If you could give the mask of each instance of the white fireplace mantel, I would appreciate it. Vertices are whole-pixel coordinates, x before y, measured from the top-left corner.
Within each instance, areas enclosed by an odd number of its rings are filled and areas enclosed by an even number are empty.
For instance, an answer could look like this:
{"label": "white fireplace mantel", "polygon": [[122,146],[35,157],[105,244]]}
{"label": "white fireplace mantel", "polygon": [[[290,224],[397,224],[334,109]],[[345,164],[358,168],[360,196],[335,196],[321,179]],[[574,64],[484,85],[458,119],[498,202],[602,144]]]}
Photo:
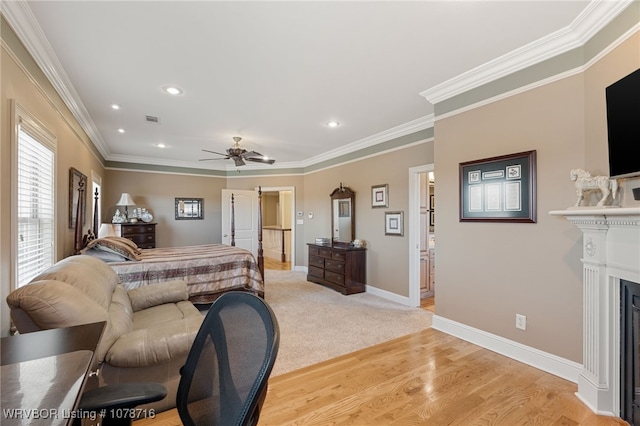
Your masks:
{"label": "white fireplace mantel", "polygon": [[548,214],[563,216],[583,232],[583,321],[583,369],[578,380],[578,389],[577,396],[596,413],[604,415],[620,416],[620,279],[640,283],[640,208],[593,208],[586,207],[554,211]]}

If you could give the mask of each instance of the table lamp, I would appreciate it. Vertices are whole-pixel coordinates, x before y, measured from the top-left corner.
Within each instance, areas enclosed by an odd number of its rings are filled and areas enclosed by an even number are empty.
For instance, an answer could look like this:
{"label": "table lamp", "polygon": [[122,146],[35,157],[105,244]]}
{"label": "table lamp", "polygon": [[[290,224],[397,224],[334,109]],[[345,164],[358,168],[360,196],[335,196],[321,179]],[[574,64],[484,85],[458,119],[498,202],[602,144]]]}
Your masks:
{"label": "table lamp", "polygon": [[125,217],[127,222],[129,222],[128,210],[128,206],[134,206],[136,205],[131,196],[129,193],[122,193],[120,199],[116,204],[118,206],[124,206],[125,208]]}

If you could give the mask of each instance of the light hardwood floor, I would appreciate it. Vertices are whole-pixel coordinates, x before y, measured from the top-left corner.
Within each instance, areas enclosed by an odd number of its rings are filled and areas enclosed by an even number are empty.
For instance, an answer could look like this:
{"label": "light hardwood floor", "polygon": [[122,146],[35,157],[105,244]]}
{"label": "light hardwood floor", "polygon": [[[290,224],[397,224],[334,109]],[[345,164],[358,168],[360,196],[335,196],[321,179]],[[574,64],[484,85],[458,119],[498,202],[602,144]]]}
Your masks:
{"label": "light hardwood floor", "polygon": [[[259,422],[259,426],[310,425],[353,425],[357,426],[394,425],[503,425],[507,426],[524,425],[627,425],[623,420],[596,415],[573,395],[577,389],[575,384],[433,329],[422,331],[270,379],[268,392]],[[173,426],[181,424],[176,410],[158,414],[156,418],[137,421],[134,426]]]}
{"label": "light hardwood floor", "polygon": [[280,262],[271,258],[267,257],[264,257],[264,261],[265,269],[285,270],[289,270],[291,269],[290,265],[290,262]]}

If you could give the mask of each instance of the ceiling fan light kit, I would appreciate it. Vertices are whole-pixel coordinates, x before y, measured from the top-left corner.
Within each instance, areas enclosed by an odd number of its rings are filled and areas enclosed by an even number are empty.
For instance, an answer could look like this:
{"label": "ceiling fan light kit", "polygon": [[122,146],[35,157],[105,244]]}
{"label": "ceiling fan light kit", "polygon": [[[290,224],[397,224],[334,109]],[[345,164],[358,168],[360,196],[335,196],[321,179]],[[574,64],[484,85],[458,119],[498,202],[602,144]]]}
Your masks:
{"label": "ceiling fan light kit", "polygon": [[255,151],[248,151],[238,145],[243,138],[236,136],[233,138],[234,142],[234,146],[226,150],[226,154],[221,153],[204,149],[202,151],[224,156],[220,158],[201,159],[200,161],[223,160],[232,159],[237,167],[245,165],[245,161],[267,164],[272,164],[276,161],[269,158]]}

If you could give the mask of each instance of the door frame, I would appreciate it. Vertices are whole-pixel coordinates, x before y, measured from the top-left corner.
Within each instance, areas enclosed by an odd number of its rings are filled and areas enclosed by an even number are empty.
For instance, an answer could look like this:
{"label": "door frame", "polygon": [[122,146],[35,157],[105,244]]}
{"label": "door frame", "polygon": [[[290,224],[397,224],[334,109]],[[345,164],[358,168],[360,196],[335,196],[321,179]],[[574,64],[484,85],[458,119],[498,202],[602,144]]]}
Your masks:
{"label": "door frame", "polygon": [[[291,238],[291,252],[290,256],[291,270],[295,270],[296,248],[296,199],[295,186],[280,186],[266,187],[264,186],[260,188],[262,192],[269,192],[290,191],[292,194],[292,199],[290,215],[292,224],[290,236]],[[256,192],[258,189],[256,186]]]}
{"label": "door frame", "polygon": [[[420,307],[420,221],[420,175],[434,170],[434,163],[409,168],[409,209],[408,213],[409,227],[408,229],[413,230],[409,234],[409,302],[412,307]],[[429,217],[427,217],[427,228],[429,225]]]}

